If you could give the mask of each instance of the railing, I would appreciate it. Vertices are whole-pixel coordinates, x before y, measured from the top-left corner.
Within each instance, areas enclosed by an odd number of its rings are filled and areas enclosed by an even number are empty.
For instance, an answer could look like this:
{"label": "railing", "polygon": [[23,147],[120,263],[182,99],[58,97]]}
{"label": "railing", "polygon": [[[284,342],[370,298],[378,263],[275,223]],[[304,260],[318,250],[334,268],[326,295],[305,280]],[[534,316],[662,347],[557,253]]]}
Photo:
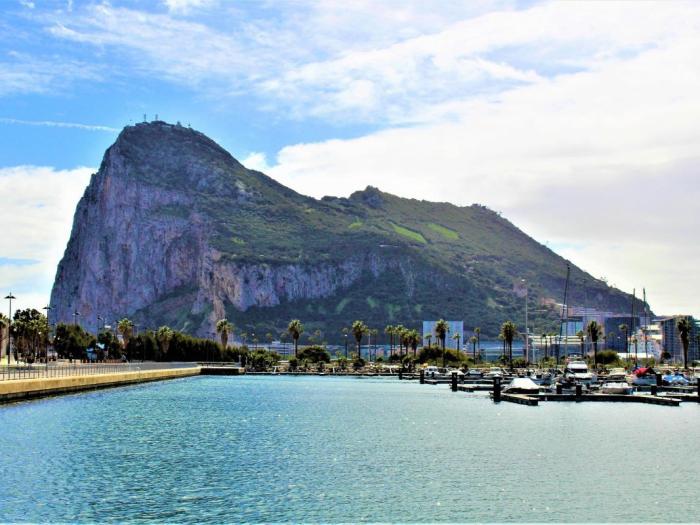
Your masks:
{"label": "railing", "polygon": [[79,363],[74,361],[73,363],[67,362],[50,363],[48,367],[44,364],[30,364],[26,365],[18,364],[0,366],[0,381],[11,380],[45,378],[55,378],[73,376],[82,376],[121,373],[133,371],[158,370],[178,368],[187,368],[197,366],[197,363],[179,362],[169,362],[165,363],[151,362],[105,363]]}

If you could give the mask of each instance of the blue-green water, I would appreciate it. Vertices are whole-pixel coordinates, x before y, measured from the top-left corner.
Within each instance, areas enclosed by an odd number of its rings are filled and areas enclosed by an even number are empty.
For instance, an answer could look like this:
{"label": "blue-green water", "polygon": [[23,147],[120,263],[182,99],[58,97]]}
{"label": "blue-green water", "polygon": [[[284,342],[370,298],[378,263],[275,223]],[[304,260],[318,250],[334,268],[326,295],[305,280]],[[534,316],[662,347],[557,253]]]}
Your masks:
{"label": "blue-green water", "polygon": [[678,408],[640,405],[584,403],[546,403],[536,408],[503,403],[497,406],[482,395],[450,392],[447,386],[426,386],[393,380],[319,377],[196,377],[187,379],[60,397],[0,407],[0,522],[203,522],[512,521],[696,521],[700,515],[700,405],[687,403]]}

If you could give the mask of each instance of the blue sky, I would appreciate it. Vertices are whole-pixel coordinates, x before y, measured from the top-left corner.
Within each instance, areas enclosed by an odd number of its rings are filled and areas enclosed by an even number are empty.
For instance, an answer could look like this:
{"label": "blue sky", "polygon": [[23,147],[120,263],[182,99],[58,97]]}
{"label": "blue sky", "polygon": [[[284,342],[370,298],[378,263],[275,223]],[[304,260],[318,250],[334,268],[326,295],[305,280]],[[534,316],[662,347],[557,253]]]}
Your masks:
{"label": "blue sky", "polygon": [[694,268],[700,249],[692,240],[700,226],[697,212],[700,122],[700,4],[689,2],[595,2],[423,1],[232,2],[220,0],[111,1],[106,2],[5,0],[0,11],[0,189],[4,202],[0,217],[9,232],[0,252],[0,288],[14,291],[28,305],[47,301],[56,265],[69,234],[74,206],[105,151],[123,126],[146,117],[188,123],[215,139],[249,167],[260,169],[302,193],[344,195],[370,184],[403,196],[468,204],[478,202],[500,211],[526,231],[591,272],[629,291],[645,286],[656,312],[700,312],[700,278]]}

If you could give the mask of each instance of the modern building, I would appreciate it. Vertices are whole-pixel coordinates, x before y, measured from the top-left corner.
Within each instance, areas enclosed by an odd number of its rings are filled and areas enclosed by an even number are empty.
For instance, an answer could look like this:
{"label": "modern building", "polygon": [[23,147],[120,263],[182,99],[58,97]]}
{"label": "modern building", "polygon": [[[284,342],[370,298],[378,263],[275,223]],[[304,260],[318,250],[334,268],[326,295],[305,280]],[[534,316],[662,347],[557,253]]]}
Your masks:
{"label": "modern building", "polygon": [[696,360],[700,360],[700,350],[698,347],[697,337],[700,332],[700,320],[696,320],[691,316],[676,315],[659,319],[657,323],[660,327],[662,351],[670,355],[670,360],[679,363],[683,363],[683,348],[680,336],[677,327],[678,320],[683,317],[688,317],[691,322],[691,331],[689,335],[689,340],[688,361],[691,363]]}
{"label": "modern building", "polygon": [[[459,334],[459,341],[460,349],[464,349],[464,334],[463,321],[447,321],[449,327],[445,342],[445,348],[457,349],[457,341],[453,339],[455,334]],[[423,342],[427,344],[427,337],[431,335],[432,343],[437,343],[437,338],[435,332],[435,325],[438,321],[423,321]]]}

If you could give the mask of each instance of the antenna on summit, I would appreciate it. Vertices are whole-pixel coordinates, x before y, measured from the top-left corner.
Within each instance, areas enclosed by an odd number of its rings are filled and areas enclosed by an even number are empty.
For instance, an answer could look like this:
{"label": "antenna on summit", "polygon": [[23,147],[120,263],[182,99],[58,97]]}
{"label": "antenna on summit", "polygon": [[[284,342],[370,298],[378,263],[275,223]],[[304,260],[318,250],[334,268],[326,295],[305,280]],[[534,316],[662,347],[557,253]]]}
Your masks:
{"label": "antenna on summit", "polygon": [[146,123],[147,121],[147,114],[144,113],[143,116],[143,122]]}
{"label": "antenna on summit", "polygon": [[158,114],[155,114],[155,121],[158,121]]}

